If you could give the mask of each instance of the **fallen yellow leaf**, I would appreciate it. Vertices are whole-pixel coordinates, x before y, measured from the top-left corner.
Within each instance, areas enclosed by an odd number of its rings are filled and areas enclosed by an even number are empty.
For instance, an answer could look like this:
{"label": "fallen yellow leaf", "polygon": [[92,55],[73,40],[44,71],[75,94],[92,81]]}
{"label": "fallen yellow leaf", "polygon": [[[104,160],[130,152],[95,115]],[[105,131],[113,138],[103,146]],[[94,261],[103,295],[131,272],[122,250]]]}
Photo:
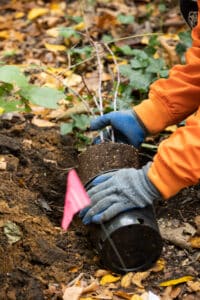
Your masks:
{"label": "fallen yellow leaf", "polygon": [[121,281],[121,285],[123,288],[127,288],[131,285],[131,281],[133,276],[133,274],[134,273],[130,272],[128,273],[122,277]]}
{"label": "fallen yellow leaf", "polygon": [[161,37],[167,40],[172,40],[179,41],[180,39],[178,35],[179,34],[170,33],[166,33],[168,34],[164,34],[160,35]]}
{"label": "fallen yellow leaf", "polygon": [[14,16],[16,20],[17,19],[23,18],[25,14],[22,12],[16,12]]}
{"label": "fallen yellow leaf", "polygon": [[191,276],[186,276],[176,279],[174,279],[166,281],[160,283],[159,286],[165,287],[175,285],[189,281],[192,281],[193,279],[193,277]]}
{"label": "fallen yellow leaf", "polygon": [[81,22],[73,26],[74,31],[75,30],[80,30],[78,31],[83,30],[85,29],[85,23],[83,22]]}
{"label": "fallen yellow leaf", "polygon": [[51,28],[47,30],[46,29],[46,34],[50,36],[55,38],[59,36],[59,31],[57,27],[52,27],[54,28]]}
{"label": "fallen yellow leaf", "polygon": [[133,275],[132,279],[132,283],[136,285],[136,286],[140,288],[144,288],[144,286],[142,284],[142,280],[146,279],[150,274],[151,271],[147,271],[145,272],[138,272]]}
{"label": "fallen yellow leaf", "polygon": [[148,45],[149,41],[149,37],[147,36],[143,36],[141,40],[141,43],[147,45]]}
{"label": "fallen yellow leaf", "polygon": [[194,237],[192,237],[189,241],[192,247],[195,248],[200,248],[200,237],[198,236]]}
{"label": "fallen yellow leaf", "polygon": [[45,44],[46,49],[52,51],[52,52],[65,51],[66,49],[67,48],[63,45],[59,45],[46,43]]}
{"label": "fallen yellow leaf", "polygon": [[142,297],[141,297],[138,295],[133,295],[131,298],[131,300],[143,300]]}
{"label": "fallen yellow leaf", "polygon": [[164,259],[161,258],[157,260],[155,264],[151,269],[152,272],[159,272],[163,270],[165,266],[166,263]]}
{"label": "fallen yellow leaf", "polygon": [[0,115],[4,112],[4,108],[0,107]]}
{"label": "fallen yellow leaf", "polygon": [[9,31],[5,30],[4,31],[0,31],[0,38],[5,39],[9,38],[9,34],[10,36]]}
{"label": "fallen yellow leaf", "polygon": [[33,20],[48,13],[50,11],[46,8],[33,8],[33,9],[29,11],[28,16],[27,15],[28,20]]}
{"label": "fallen yellow leaf", "polygon": [[119,281],[121,277],[119,276],[115,276],[110,274],[106,274],[108,275],[103,276],[100,281],[100,284],[103,285],[107,284],[108,283],[113,283]]}

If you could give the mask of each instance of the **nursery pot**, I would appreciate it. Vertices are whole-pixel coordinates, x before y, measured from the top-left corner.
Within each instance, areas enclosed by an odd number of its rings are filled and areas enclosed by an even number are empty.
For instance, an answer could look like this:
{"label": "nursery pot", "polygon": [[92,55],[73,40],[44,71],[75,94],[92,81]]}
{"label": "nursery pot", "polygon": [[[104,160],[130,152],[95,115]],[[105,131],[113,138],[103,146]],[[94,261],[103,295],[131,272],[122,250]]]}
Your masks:
{"label": "nursery pot", "polygon": [[[133,209],[119,214],[107,222],[99,225],[93,224],[90,225],[90,236],[94,246],[99,255],[104,266],[118,273],[123,273],[133,271],[138,271],[147,269],[152,266],[159,257],[162,250],[162,240],[159,231],[154,212],[154,208],[151,206],[139,209]],[[109,142],[91,146],[79,156],[79,165],[78,169],[79,175],[85,186],[86,190],[93,188],[92,180],[101,174],[103,174],[123,168],[139,168],[139,158],[138,151],[132,146],[125,144],[113,143]]]}

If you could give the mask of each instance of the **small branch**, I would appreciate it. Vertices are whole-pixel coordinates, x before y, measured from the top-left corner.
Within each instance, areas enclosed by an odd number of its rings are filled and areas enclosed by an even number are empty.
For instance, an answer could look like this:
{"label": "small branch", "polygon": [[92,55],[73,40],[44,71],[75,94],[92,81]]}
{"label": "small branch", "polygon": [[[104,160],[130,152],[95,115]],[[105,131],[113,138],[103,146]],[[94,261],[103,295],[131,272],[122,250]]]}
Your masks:
{"label": "small branch", "polygon": [[100,114],[103,115],[103,106],[102,89],[102,75],[103,69],[101,59],[99,54],[99,50],[98,48],[99,44],[96,42],[94,42],[92,41],[93,44],[95,49],[96,53],[98,68],[98,95],[100,110]]}
{"label": "small branch", "polygon": [[109,46],[107,45],[109,44],[104,44],[104,45],[108,51],[111,55],[116,69],[117,78],[117,82],[114,93],[113,106],[114,111],[118,110],[117,109],[117,98],[120,82],[120,76],[119,67],[117,63],[117,61],[113,52]]}

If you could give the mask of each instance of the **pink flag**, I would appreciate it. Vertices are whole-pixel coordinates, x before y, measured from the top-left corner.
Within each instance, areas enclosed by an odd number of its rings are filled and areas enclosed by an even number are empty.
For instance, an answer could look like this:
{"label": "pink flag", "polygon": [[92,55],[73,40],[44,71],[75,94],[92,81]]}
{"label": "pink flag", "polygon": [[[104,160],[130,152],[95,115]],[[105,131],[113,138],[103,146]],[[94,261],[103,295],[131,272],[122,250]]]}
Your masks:
{"label": "pink flag", "polygon": [[72,220],[74,215],[82,209],[89,205],[90,205],[91,202],[89,197],[75,170],[74,169],[69,171],[67,181],[67,189],[65,197],[64,212],[63,214],[62,225],[61,225],[64,230],[67,230]]}

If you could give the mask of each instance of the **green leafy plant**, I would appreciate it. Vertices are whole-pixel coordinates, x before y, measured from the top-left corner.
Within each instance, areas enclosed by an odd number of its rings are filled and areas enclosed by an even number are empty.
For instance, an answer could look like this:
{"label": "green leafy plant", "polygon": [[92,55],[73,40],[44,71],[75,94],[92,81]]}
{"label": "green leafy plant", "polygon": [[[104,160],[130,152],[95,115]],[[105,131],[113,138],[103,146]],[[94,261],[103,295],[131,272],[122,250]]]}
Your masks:
{"label": "green leafy plant", "polygon": [[189,29],[189,31],[181,32],[177,35],[179,35],[180,42],[179,42],[176,47],[176,51],[180,58],[182,63],[185,63],[185,55],[184,55],[186,50],[190,47],[191,47],[192,43],[191,32]]}
{"label": "green leafy plant", "polygon": [[134,21],[134,16],[130,15],[119,14],[117,17],[118,21],[122,24],[126,24],[124,25],[128,24],[132,24]]}
{"label": "green leafy plant", "polygon": [[19,67],[6,65],[1,67],[0,68],[0,106],[4,112],[15,111],[23,111],[27,110],[29,106],[29,102],[47,108],[54,109],[58,107],[58,101],[65,98],[65,94],[61,91],[48,87],[41,87],[34,85],[30,84],[27,77],[22,72]]}
{"label": "green leafy plant", "polygon": [[72,133],[74,129],[78,129],[83,132],[89,127],[90,121],[90,117],[84,114],[79,114],[81,115],[75,114],[71,115],[72,121],[71,123],[62,123],[61,126],[61,134],[63,135],[67,134]]}
{"label": "green leafy plant", "polygon": [[128,79],[129,85],[133,90],[137,90],[143,96],[148,93],[148,91],[150,84],[159,78],[164,78],[168,76],[168,69],[166,68],[164,60],[160,58],[156,59],[152,56],[148,54],[149,53],[144,50],[132,49],[128,46],[120,48],[123,54],[133,57],[129,61],[129,63],[125,65],[120,65],[120,72],[122,76]]}

